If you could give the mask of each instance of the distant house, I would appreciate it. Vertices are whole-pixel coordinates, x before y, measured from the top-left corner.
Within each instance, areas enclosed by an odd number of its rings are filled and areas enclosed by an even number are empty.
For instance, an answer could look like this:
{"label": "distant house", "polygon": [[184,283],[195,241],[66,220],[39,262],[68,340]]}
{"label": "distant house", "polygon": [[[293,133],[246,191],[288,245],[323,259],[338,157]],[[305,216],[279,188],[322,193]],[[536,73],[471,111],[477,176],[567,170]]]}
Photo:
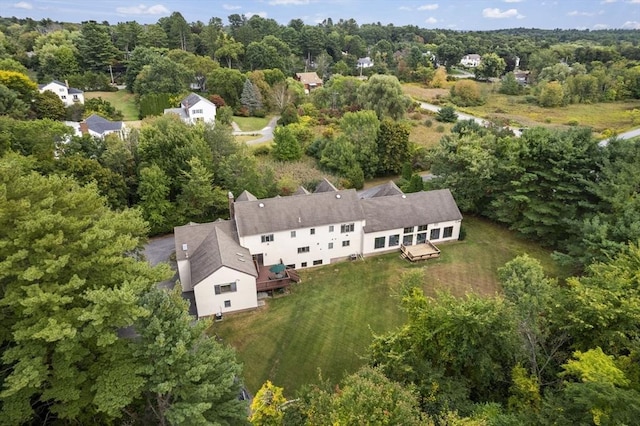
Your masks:
{"label": "distant house", "polygon": [[517,82],[523,85],[525,85],[529,83],[529,76],[530,72],[528,71],[514,71],[514,76]]}
{"label": "distant house", "polygon": [[317,74],[316,72],[307,72],[303,73],[296,73],[296,80],[300,81],[304,85],[305,93],[309,93],[313,90],[323,85],[323,82]]}
{"label": "distant house", "polygon": [[109,134],[117,134],[122,140],[125,137],[127,129],[123,121],[111,121],[93,113],[92,115],[88,117],[82,122],[81,122],[79,127],[82,134],[88,134],[95,137],[103,138]]}
{"label": "distant house", "polygon": [[356,67],[359,69],[364,69],[369,68],[374,66],[374,62],[372,61],[370,57],[362,57],[364,58],[359,58],[357,61]]}
{"label": "distant house", "polygon": [[181,106],[177,108],[164,109],[164,114],[176,114],[185,122],[189,124],[194,124],[199,121],[212,124],[215,123],[216,113],[216,105],[203,97],[194,93],[191,93],[181,101]]}
{"label": "distant house", "polygon": [[74,88],[68,86],[68,82],[63,83],[57,80],[54,80],[49,83],[45,84],[38,84],[40,94],[45,92],[43,91],[50,91],[54,93],[59,97],[66,107],[73,105],[77,103],[84,104],[84,91]]}
{"label": "distant house", "polygon": [[467,67],[476,67],[480,64],[481,60],[481,56],[477,54],[467,54],[460,60],[460,64]]}
{"label": "distant house", "polygon": [[229,194],[231,220],[202,224],[189,224],[175,228],[176,255],[183,292],[193,292],[199,317],[253,308],[257,306],[257,292],[267,291],[288,286],[291,281],[299,281],[295,269],[324,265],[347,259],[397,251],[402,247],[431,242],[441,242],[459,239],[462,217],[449,189],[405,194],[392,182],[358,193],[354,189],[338,190],[328,180],[323,180],[312,194],[301,186],[292,196],[258,199],[246,190],[235,199]]}

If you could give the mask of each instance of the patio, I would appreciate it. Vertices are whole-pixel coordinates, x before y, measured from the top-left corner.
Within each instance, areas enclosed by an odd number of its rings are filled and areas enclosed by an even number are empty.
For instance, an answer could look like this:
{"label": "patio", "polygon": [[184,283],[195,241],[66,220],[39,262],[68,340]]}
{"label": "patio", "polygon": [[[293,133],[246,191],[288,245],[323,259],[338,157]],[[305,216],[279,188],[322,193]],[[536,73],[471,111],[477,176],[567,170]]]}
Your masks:
{"label": "patio", "polygon": [[300,278],[295,269],[289,268],[282,264],[265,266],[255,262],[258,275],[256,282],[257,291],[262,292],[271,291],[287,287],[294,282],[300,282]]}

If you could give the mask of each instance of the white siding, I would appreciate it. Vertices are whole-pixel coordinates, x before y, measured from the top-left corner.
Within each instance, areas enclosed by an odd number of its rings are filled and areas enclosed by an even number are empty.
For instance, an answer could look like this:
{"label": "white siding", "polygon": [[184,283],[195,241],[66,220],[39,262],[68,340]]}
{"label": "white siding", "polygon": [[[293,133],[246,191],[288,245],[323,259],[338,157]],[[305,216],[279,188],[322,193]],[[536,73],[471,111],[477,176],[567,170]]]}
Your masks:
{"label": "white siding", "polygon": [[191,275],[190,262],[187,258],[186,260],[181,260],[177,262],[177,263],[182,290],[184,292],[193,290],[191,282]]}
{"label": "white siding", "polygon": [[[278,264],[282,258],[284,264],[294,264],[296,268],[312,267],[315,261],[322,261],[322,265],[331,263],[331,259],[345,258],[353,254],[361,252],[364,221],[353,221],[354,227],[353,232],[341,233],[341,223],[333,224],[333,232],[329,231],[331,225],[322,225],[314,228],[316,233],[311,235],[311,228],[307,227],[273,233],[274,237],[272,242],[262,242],[261,235],[244,236],[240,238],[240,244],[244,247],[248,248],[252,255],[263,253],[264,259],[264,265]],[[309,247],[309,251],[304,253],[298,253],[298,248]],[[349,241],[349,246],[343,246],[343,241]],[[297,236],[291,237],[291,231],[295,231]],[[333,248],[329,248],[329,244],[333,244]],[[306,266],[301,265],[306,261]]]}
{"label": "white siding", "polygon": [[[460,230],[461,223],[460,219],[455,221],[450,221],[433,224],[428,224],[426,231],[418,231],[418,226],[414,226],[411,233],[404,234],[404,228],[370,233],[364,234],[362,254],[369,255],[383,253],[399,249],[405,235],[412,235],[413,244],[417,244],[418,234],[426,234],[425,238],[435,243],[449,241],[458,239]],[[399,235],[399,245],[390,247],[389,244],[389,237],[393,235]],[[375,239],[379,237],[385,237],[385,242],[384,247],[375,249]],[[451,237],[444,238],[444,227],[453,227]],[[439,238],[435,239],[431,239],[431,230],[439,228]]]}
{"label": "white siding", "polygon": [[[255,308],[257,307],[257,299],[256,282],[255,277],[226,267],[222,267],[211,275],[193,287],[199,317],[213,316],[217,313],[224,313]],[[215,285],[231,284],[236,283],[236,291],[219,294],[215,294]],[[225,301],[230,301],[230,307],[225,307]]]}

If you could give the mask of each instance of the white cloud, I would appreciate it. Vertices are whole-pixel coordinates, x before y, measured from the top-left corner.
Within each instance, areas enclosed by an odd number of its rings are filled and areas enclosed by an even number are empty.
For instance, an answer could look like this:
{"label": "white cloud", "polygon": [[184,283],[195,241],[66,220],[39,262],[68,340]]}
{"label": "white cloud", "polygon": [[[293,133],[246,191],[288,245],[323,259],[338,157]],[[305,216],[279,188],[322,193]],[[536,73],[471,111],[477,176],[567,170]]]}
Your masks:
{"label": "white cloud", "polygon": [[434,10],[438,9],[439,5],[437,3],[435,4],[428,4],[421,6],[418,7],[417,10],[422,10],[420,11],[427,10]]}
{"label": "white cloud", "polygon": [[404,11],[410,11],[412,10],[411,7],[405,6],[401,6],[397,9]]}
{"label": "white cloud", "polygon": [[435,24],[439,21],[437,19],[433,17],[430,17],[425,20],[425,22],[428,24]]}
{"label": "white cloud", "polygon": [[485,8],[482,12],[482,16],[486,18],[499,19],[503,18],[524,17],[518,13],[517,9],[510,9],[502,11],[498,8]]}
{"label": "white cloud", "polygon": [[257,13],[250,12],[245,14],[245,15],[247,18],[248,19],[252,17],[253,16],[258,16],[262,18],[266,18],[267,16],[267,12],[261,11],[263,12],[255,12]]}
{"label": "white cloud", "polygon": [[609,25],[605,24],[595,24],[593,27],[594,30],[601,30],[608,29],[609,27]]}
{"label": "white cloud", "polygon": [[633,4],[640,4],[640,0],[629,0],[626,2]]}
{"label": "white cloud", "polygon": [[590,17],[595,16],[599,13],[593,12],[582,12],[575,10],[574,11],[568,12],[567,15],[570,16],[586,16]]}
{"label": "white cloud", "polygon": [[121,14],[130,15],[155,15],[168,14],[169,10],[163,5],[159,4],[147,7],[143,4],[137,6],[125,7],[120,7],[116,8],[116,11]]}
{"label": "white cloud", "polygon": [[626,21],[622,26],[623,29],[640,29],[640,22],[636,21]]}
{"label": "white cloud", "polygon": [[305,5],[309,4],[310,0],[272,0],[268,2],[271,5]]}
{"label": "white cloud", "polygon": [[617,0],[604,0],[599,3],[603,4],[609,4],[617,2]]}
{"label": "white cloud", "polygon": [[33,9],[33,5],[27,2],[22,1],[14,4],[13,5],[14,8],[25,9],[29,10]]}
{"label": "white cloud", "polygon": [[519,3],[525,1],[523,0],[502,0],[506,3]]}
{"label": "white cloud", "polygon": [[224,4],[222,5],[223,9],[228,10],[236,10],[241,9],[241,6],[236,5]]}

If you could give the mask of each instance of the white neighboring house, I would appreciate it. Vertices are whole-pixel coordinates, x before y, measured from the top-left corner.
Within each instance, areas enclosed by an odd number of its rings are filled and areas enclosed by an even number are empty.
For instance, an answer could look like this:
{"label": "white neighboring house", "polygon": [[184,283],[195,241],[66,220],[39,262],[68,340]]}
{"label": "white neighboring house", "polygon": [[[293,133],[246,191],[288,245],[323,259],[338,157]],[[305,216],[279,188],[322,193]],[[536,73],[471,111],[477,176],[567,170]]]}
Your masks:
{"label": "white neighboring house", "polygon": [[410,245],[431,241],[436,243],[459,239],[462,217],[449,189],[405,194],[392,182],[359,193],[352,189],[340,191],[324,179],[313,194],[301,188],[292,196],[260,199],[245,191],[236,199],[230,194],[230,220],[203,224],[189,224],[175,228],[176,255],[183,292],[193,292],[199,317],[257,307],[256,291],[269,288],[268,273],[276,265],[286,266],[286,277],[296,277],[294,268],[304,268],[328,264],[357,256],[366,256],[399,250],[401,244]]}
{"label": "white neighboring house", "polygon": [[191,93],[182,100],[179,108],[164,109],[164,114],[177,114],[186,124],[194,124],[199,121],[202,121],[206,123],[214,124],[216,116],[216,105],[198,94]]}
{"label": "white neighboring house", "polygon": [[374,64],[373,60],[369,57],[358,58],[356,66],[358,69],[362,69],[369,68],[374,66]]}
{"label": "white neighboring house", "polygon": [[122,140],[126,136],[127,128],[124,122],[120,121],[111,121],[93,113],[91,116],[87,117],[84,121],[80,123],[80,130],[82,134],[88,134],[95,137],[103,138],[109,134],[117,134]]}
{"label": "white neighboring house", "polygon": [[56,94],[67,107],[77,103],[84,104],[84,91],[74,88],[68,86],[68,82],[63,83],[57,80],[54,80],[47,84],[38,84],[39,92],[42,93],[47,90],[52,92]]}
{"label": "white neighboring house", "polygon": [[460,64],[467,67],[478,67],[481,61],[481,56],[478,54],[467,54],[460,60]]}

